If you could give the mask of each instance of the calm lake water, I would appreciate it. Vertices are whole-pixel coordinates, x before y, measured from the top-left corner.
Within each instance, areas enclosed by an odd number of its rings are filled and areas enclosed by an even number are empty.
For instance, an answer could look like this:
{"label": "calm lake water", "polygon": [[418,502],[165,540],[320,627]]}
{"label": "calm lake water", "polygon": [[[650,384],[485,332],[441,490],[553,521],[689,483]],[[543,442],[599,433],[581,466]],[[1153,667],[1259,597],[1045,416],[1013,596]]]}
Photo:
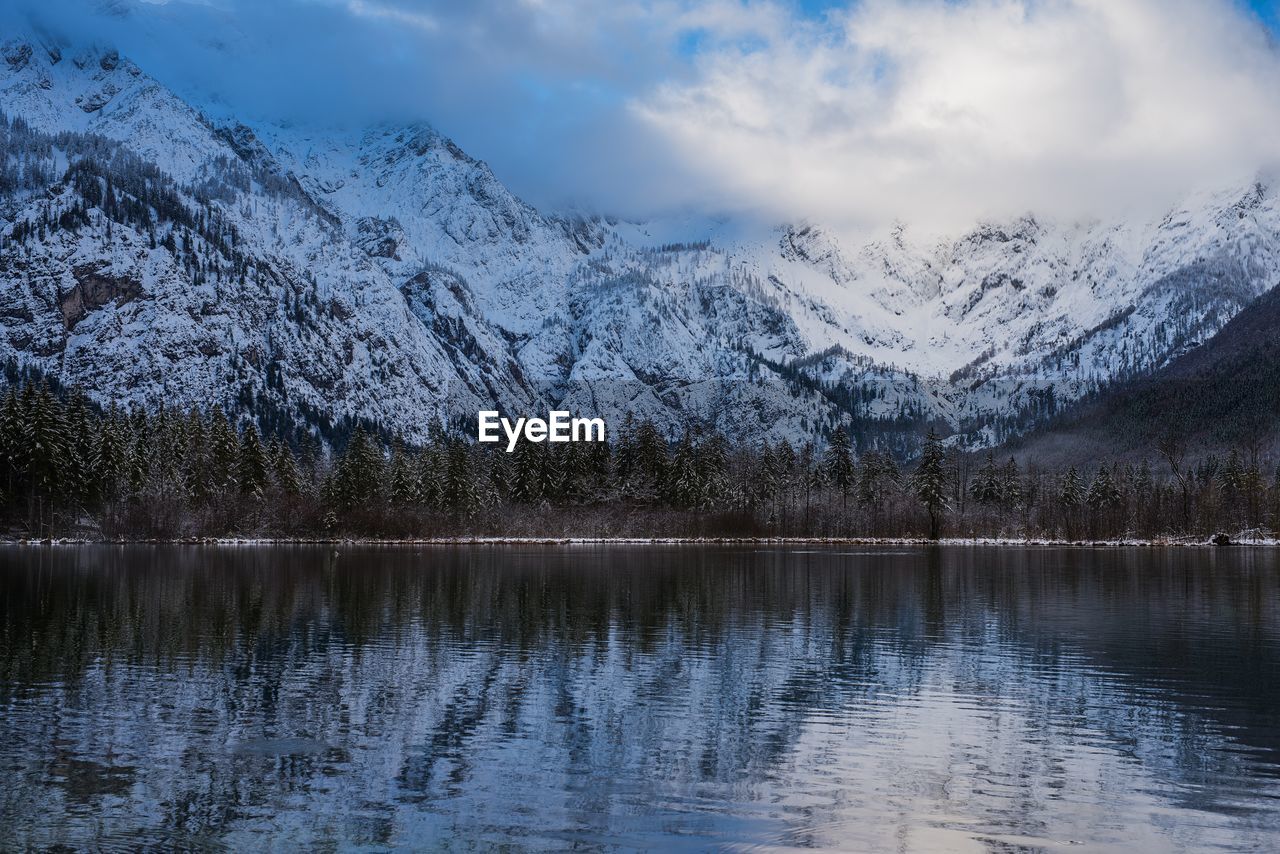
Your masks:
{"label": "calm lake water", "polygon": [[0,547],[0,848],[416,849],[510,847],[544,849],[837,849],[859,851],[1280,851],[1280,553],[1265,550],[825,549],[541,547]]}

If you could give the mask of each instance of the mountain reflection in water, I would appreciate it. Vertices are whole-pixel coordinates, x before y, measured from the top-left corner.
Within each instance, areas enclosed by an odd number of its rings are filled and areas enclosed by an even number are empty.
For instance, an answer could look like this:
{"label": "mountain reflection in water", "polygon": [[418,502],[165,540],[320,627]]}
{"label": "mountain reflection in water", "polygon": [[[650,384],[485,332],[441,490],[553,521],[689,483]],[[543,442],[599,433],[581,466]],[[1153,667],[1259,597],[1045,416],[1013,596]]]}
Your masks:
{"label": "mountain reflection in water", "polygon": [[971,548],[874,550],[723,547],[92,547],[0,547],[0,847],[424,848],[509,845],[525,848],[835,848],[847,850],[1038,850],[1080,843],[1090,850],[1280,850],[1280,553],[1268,550]]}

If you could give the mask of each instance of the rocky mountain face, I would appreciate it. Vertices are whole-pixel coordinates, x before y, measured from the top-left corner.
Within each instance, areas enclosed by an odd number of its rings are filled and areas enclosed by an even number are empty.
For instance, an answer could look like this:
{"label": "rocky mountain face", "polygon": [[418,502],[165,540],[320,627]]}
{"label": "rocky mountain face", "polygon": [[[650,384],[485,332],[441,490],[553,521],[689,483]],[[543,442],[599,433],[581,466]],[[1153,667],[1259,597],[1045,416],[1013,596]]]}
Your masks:
{"label": "rocky mountain face", "polygon": [[813,223],[759,231],[730,223],[671,239],[672,223],[636,223],[542,213],[513,196],[487,166],[426,125],[331,131],[211,120],[111,49],[70,49],[28,36],[7,41],[0,52],[0,356],[82,387],[99,401],[158,406],[222,405],[264,421],[324,431],[362,418],[417,439],[434,425],[473,421],[477,409],[494,407],[526,415],[555,405],[609,418],[652,418],[671,433],[696,425],[717,427],[739,438],[804,439],[848,422],[864,447],[878,443],[906,451],[923,423],[944,422],[970,442],[993,443],[1047,418],[1067,401],[1159,368],[1209,338],[1250,302],[1280,281],[1280,208],[1272,186],[1258,181],[1191,199],[1159,220],[1061,224],[1033,218],[980,225],[955,239],[920,241],[903,225],[851,247]]}

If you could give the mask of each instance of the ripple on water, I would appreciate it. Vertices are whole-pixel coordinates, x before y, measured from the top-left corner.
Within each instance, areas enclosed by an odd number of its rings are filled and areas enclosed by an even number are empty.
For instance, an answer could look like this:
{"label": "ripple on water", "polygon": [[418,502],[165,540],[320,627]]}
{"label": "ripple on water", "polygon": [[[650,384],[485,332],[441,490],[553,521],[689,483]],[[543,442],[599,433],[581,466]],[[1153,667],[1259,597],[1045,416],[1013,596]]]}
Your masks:
{"label": "ripple on water", "polygon": [[1048,549],[832,550],[628,549],[337,550],[327,549],[63,549],[32,561],[30,551],[0,550],[0,770],[0,823],[14,847],[132,848],[145,847],[432,848],[463,844],[538,848],[938,850],[1280,850],[1280,574],[1272,558],[1244,551],[1205,562],[1192,550],[1081,553]]}

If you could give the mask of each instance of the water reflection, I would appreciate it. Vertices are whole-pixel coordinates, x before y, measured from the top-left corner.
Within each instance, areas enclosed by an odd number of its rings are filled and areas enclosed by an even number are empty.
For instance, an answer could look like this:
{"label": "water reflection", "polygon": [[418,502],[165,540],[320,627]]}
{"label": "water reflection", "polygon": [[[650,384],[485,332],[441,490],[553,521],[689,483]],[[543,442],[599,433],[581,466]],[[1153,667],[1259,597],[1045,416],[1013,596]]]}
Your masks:
{"label": "water reflection", "polygon": [[193,847],[420,848],[470,844],[551,848],[829,847],[850,850],[1034,850],[1081,842],[1093,850],[1247,850],[1280,846],[1279,571],[1272,551],[1010,550],[791,551],[741,548],[88,548],[0,549],[0,768],[0,847]]}

